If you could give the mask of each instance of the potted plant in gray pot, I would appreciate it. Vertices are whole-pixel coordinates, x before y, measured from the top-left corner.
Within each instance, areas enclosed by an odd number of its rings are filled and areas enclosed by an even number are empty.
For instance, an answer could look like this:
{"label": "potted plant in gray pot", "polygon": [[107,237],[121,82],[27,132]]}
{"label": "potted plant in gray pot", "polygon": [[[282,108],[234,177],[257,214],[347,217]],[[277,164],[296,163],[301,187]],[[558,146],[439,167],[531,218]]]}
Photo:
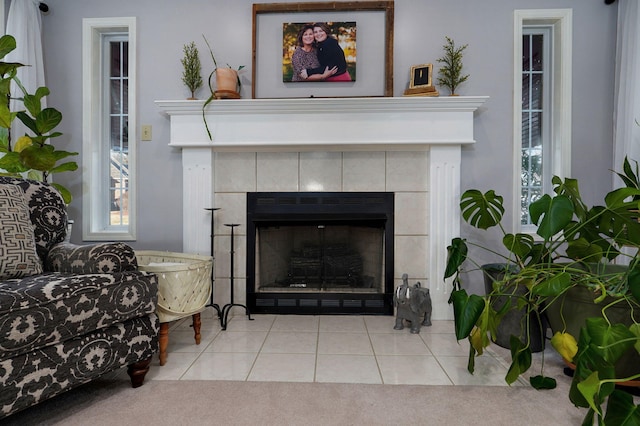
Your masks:
{"label": "potted plant in gray pot", "polygon": [[[453,277],[453,287],[450,298],[454,311],[456,338],[468,338],[471,344],[468,370],[474,372],[474,359],[489,345],[506,313],[516,309],[523,309],[522,338],[510,336],[511,364],[505,379],[510,384],[531,367],[530,321],[557,310],[560,321],[551,325],[554,333],[551,343],[567,362],[575,366],[569,398],[576,405],[587,408],[585,424],[591,424],[595,416],[607,424],[624,424],[625,418],[640,420],[640,407],[635,405],[631,396],[615,386],[640,378],[640,368],[630,373],[620,368],[625,356],[638,356],[640,341],[640,227],[638,216],[640,189],[632,183],[638,181],[638,174],[626,159],[621,175],[627,186],[607,193],[603,205],[589,207],[583,202],[576,179],[553,178],[555,197],[546,195],[530,205],[530,213],[537,235],[507,233],[501,223],[504,214],[503,199],[493,191],[468,190],[462,195],[460,204],[464,220],[481,230],[498,226],[502,231],[502,248],[487,247],[458,238],[453,239],[449,247],[445,278]],[[492,291],[484,296],[469,294],[461,286],[460,273],[468,255],[468,244],[496,253],[503,252],[503,262],[517,265],[517,270],[508,272],[494,282]],[[578,331],[566,327],[568,320],[579,315],[574,309],[564,309],[576,291],[587,293],[586,300],[598,306],[595,311],[577,319],[579,323]],[[555,387],[555,380],[541,373],[529,380],[538,389]],[[624,255],[621,250],[625,246],[633,248],[625,268],[610,266],[613,260]],[[515,301],[498,310],[494,309],[494,300],[507,295]],[[523,285],[527,291],[520,295],[513,291]],[[622,309],[622,315],[614,316],[614,309]]]}

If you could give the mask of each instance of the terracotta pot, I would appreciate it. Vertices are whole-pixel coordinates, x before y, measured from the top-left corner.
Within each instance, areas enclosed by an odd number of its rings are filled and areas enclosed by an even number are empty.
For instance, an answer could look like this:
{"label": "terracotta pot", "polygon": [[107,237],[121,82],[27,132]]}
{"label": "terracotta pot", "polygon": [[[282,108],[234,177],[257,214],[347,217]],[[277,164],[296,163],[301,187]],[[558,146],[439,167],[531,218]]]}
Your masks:
{"label": "terracotta pot", "polygon": [[238,76],[237,71],[231,68],[216,68],[216,91],[224,91],[237,92],[237,88]]}

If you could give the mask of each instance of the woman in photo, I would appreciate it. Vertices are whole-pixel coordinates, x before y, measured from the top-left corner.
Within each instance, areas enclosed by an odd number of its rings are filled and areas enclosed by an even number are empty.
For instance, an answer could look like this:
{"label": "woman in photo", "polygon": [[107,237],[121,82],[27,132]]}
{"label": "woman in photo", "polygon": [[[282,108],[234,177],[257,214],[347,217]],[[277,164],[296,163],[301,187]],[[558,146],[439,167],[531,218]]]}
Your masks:
{"label": "woman in photo", "polygon": [[330,30],[326,23],[315,23],[313,26],[313,33],[315,41],[315,47],[317,51],[317,58],[319,62],[319,67],[313,68],[308,68],[303,71],[301,75],[310,77],[318,74],[322,74],[324,70],[336,69],[335,73],[328,77],[324,78],[324,81],[352,81],[350,74],[347,71],[347,66],[344,52],[338,43],[337,39],[330,35]]}
{"label": "woman in photo", "polygon": [[[333,75],[337,72],[337,67],[326,67],[322,70],[317,54],[317,49],[315,46],[314,27],[310,24],[306,24],[299,30],[297,38],[297,46],[292,56],[291,62],[293,70],[292,82],[311,81],[322,81]],[[310,76],[304,71],[307,69],[314,69],[318,71]]]}

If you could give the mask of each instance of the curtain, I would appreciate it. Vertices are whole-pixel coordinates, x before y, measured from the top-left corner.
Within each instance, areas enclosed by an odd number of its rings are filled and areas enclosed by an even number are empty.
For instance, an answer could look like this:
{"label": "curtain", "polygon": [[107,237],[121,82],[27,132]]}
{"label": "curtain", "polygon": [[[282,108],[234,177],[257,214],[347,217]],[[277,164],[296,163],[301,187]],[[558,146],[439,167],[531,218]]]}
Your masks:
{"label": "curtain", "polygon": [[[618,27],[616,57],[614,115],[614,163],[612,169],[617,171],[621,170],[625,155],[631,160],[640,161],[640,8],[638,0],[620,0],[618,6]],[[618,177],[614,175],[614,188],[622,185]]]}
{"label": "curtain", "polygon": [[[40,1],[32,0],[12,0],[7,19],[6,33],[13,36],[16,40],[17,47],[5,57],[5,61],[12,62],[19,62],[28,66],[20,67],[17,72],[17,77],[29,93],[33,94],[38,87],[45,86],[41,28],[41,14],[39,8]],[[15,119],[12,128],[12,140],[16,141],[19,136],[30,132],[19,120]],[[22,102],[13,100],[10,106],[12,111],[24,109]],[[12,89],[12,95],[21,97],[22,93],[14,83]],[[42,107],[46,108],[46,97],[42,102]]]}

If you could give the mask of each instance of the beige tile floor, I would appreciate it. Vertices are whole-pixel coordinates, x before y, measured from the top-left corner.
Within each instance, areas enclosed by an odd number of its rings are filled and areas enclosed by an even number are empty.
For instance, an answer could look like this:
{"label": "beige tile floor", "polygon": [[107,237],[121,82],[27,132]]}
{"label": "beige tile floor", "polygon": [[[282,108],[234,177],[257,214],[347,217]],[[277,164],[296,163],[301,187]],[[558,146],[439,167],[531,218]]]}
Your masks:
{"label": "beige tile floor", "polygon": [[[394,318],[389,316],[364,316],[252,315],[253,321],[249,321],[240,307],[230,319],[227,330],[222,330],[213,308],[208,308],[202,315],[202,338],[200,346],[195,344],[190,318],[174,322],[170,326],[167,363],[161,367],[156,357],[146,380],[215,380],[260,381],[361,383],[381,384],[506,386],[504,379],[508,366],[508,352],[494,345],[481,357],[476,359],[476,373],[472,375],[467,372],[468,342],[464,340],[458,343],[455,338],[452,321],[434,321],[432,327],[422,327],[420,334],[411,334],[407,328],[399,331],[393,329]],[[558,359],[548,344],[545,363]],[[513,385],[525,385],[525,380],[521,379]]]}

